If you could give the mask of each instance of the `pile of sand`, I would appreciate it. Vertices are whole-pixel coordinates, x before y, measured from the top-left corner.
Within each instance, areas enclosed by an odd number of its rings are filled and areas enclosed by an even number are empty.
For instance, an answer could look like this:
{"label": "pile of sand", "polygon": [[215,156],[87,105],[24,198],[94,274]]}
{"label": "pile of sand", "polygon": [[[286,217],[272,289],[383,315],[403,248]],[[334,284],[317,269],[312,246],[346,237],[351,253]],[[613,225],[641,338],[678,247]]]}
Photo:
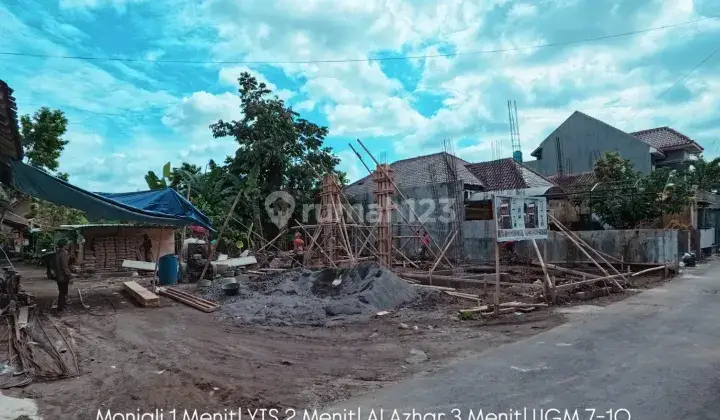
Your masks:
{"label": "pile of sand", "polygon": [[219,315],[244,324],[282,325],[309,325],[320,326],[331,320],[358,320],[369,317],[380,311],[393,309],[418,299],[419,295],[413,286],[398,277],[390,271],[374,263],[366,263],[354,267],[338,269],[330,268],[315,272],[301,269],[280,273],[265,279],[241,283],[240,295],[232,297],[225,297],[217,284],[202,293],[202,297],[222,303]]}

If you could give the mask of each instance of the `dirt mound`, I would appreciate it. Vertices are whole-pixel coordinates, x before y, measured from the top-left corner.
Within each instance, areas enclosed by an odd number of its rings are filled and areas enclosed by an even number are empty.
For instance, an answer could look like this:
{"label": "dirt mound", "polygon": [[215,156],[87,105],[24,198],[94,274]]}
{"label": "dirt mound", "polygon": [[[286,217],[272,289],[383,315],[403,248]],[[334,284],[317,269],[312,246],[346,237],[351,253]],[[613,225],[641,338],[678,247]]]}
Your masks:
{"label": "dirt mound", "polygon": [[294,270],[281,273],[266,279],[254,282],[241,283],[240,296],[225,298],[217,285],[203,292],[203,297],[222,302],[220,315],[244,324],[283,325],[306,325],[321,326],[332,320],[358,320],[369,317],[380,311],[392,309],[418,299],[419,295],[413,286],[398,277],[390,271],[374,263],[366,263],[354,267],[337,269],[330,268],[315,272],[308,270]]}

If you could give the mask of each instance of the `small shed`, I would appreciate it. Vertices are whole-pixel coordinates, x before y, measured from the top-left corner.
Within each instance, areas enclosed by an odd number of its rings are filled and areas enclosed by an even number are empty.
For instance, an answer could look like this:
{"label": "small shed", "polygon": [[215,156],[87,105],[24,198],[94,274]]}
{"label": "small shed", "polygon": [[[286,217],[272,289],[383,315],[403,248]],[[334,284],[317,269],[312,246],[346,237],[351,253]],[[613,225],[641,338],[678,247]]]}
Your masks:
{"label": "small shed", "polygon": [[175,238],[174,231],[175,227],[162,225],[142,225],[109,223],[107,224],[70,225],[60,226],[56,232],[55,242],[60,239],[67,239],[70,244],[69,249],[74,265],[79,265],[82,271],[107,272],[123,271],[122,264],[124,260],[134,260],[145,261],[145,255],[141,249],[144,242],[144,236],[147,235],[151,243],[151,257],[153,261],[162,256],[175,253]]}

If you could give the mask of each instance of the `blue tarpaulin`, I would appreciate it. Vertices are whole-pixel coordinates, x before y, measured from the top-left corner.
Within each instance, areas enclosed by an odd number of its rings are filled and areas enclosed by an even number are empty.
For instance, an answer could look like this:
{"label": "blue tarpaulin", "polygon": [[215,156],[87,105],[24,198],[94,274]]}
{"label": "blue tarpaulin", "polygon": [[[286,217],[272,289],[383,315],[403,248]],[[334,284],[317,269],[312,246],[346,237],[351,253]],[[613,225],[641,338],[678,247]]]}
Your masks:
{"label": "blue tarpaulin", "polygon": [[168,189],[127,193],[92,193],[57,178],[41,170],[18,161],[11,162],[14,187],[24,193],[53,203],[81,210],[92,218],[99,219],[180,226],[195,224],[211,229],[211,221],[174,190]]}

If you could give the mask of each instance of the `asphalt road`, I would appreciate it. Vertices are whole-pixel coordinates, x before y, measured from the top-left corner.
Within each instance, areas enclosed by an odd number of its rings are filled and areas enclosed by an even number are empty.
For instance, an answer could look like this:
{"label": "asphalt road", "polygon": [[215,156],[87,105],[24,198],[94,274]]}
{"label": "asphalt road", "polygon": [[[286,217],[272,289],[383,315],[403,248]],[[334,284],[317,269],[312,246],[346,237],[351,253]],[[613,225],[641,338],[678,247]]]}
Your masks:
{"label": "asphalt road", "polygon": [[[339,413],[360,408],[360,418],[346,416],[344,420],[373,420],[371,410],[375,409],[376,420],[472,420],[471,413],[476,419],[549,420],[568,418],[607,420],[648,419],[663,420],[720,419],[720,262],[713,262],[685,271],[684,275],[658,288],[649,290],[625,300],[584,314],[572,315],[570,322],[531,338],[456,361],[442,370],[413,378],[348,401],[327,410]],[[414,413],[426,417],[390,417],[394,414]],[[381,407],[385,417],[379,418]]]}

